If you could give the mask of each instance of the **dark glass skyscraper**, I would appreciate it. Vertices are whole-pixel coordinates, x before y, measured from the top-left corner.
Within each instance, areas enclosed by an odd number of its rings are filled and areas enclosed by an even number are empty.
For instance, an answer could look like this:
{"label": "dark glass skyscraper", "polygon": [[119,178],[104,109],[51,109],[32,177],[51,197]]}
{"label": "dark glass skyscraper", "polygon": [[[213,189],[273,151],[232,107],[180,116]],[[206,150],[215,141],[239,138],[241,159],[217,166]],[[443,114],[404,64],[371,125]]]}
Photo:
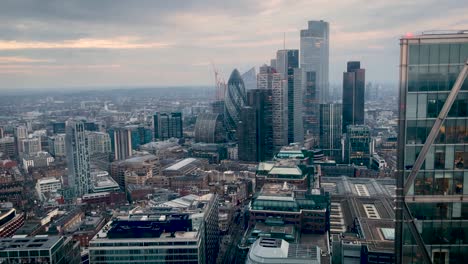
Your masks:
{"label": "dark glass skyscraper", "polygon": [[365,70],[360,68],[360,62],[356,61],[351,61],[347,63],[347,71],[343,73],[343,128],[342,126],[343,133],[346,133],[347,127],[349,125],[360,125],[364,124],[364,109],[365,87]]}
{"label": "dark glass skyscraper", "polygon": [[342,111],[342,104],[320,104],[320,138],[319,147],[323,150],[325,155],[334,159],[339,162],[341,159],[342,146],[341,145],[341,138],[342,132],[341,127],[342,121],[341,117]]}
{"label": "dark glass skyscraper", "polygon": [[270,160],[273,156],[274,152],[273,139],[272,112],[272,89],[254,89],[247,92],[247,103],[248,107],[243,108],[239,132],[239,145],[238,154],[240,160],[253,161],[261,161]]}
{"label": "dark glass skyscraper", "polygon": [[371,155],[371,141],[370,130],[368,126],[364,125],[349,125],[346,132],[345,155],[345,162],[359,166],[363,166],[370,167]]}
{"label": "dark glass skyscraper", "polygon": [[154,127],[155,139],[164,140],[171,138],[182,138],[183,134],[182,113],[178,112],[174,112],[172,113],[156,113],[154,116]]}
{"label": "dark glass skyscraper", "polygon": [[246,104],[246,93],[244,84],[240,74],[238,70],[234,69],[228,81],[227,88],[225,96],[225,111],[224,116],[229,138],[231,139],[235,138],[238,123],[240,120],[240,114],[241,110]]}
{"label": "dark glass skyscraper", "polygon": [[[468,255],[468,164],[464,166],[468,159],[468,80],[465,81],[445,119],[419,170],[416,161],[426,142],[431,142],[428,136],[440,113],[468,56],[468,33],[427,34],[401,38],[400,43],[400,78],[399,129],[397,159],[398,163],[396,221],[395,243],[396,247],[396,263],[423,263],[423,256],[433,263],[465,263]],[[407,178],[414,167],[416,171],[416,179],[408,181]],[[418,240],[423,244],[418,247]],[[405,212],[408,207],[409,214]]]}

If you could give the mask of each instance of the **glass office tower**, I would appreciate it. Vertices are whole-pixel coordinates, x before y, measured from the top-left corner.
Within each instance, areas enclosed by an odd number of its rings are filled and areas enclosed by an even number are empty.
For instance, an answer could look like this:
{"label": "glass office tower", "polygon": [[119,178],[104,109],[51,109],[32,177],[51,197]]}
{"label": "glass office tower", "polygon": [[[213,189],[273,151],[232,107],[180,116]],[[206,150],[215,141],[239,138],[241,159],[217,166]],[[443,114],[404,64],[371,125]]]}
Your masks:
{"label": "glass office tower", "polygon": [[[397,179],[396,234],[395,240],[397,263],[423,263],[424,249],[433,263],[464,263],[468,255],[468,162],[466,169],[464,163],[468,161],[468,80],[465,81],[451,108],[414,181],[406,183],[411,186],[405,195],[402,190],[406,180],[428,136],[433,125],[465,62],[468,58],[468,34],[461,32],[438,34],[424,34],[416,36],[408,36],[401,39],[400,76],[400,102],[398,160],[399,175]],[[404,217],[405,202],[409,209],[411,217]],[[419,236],[425,246],[418,247],[416,240]]]}

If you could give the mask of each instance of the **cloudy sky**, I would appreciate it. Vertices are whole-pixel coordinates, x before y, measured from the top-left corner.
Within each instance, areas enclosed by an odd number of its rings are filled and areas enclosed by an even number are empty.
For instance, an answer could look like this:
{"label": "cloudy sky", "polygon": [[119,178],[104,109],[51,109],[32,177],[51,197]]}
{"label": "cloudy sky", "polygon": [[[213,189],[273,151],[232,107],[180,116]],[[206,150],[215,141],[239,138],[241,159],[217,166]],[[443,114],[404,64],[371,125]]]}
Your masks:
{"label": "cloudy sky", "polygon": [[286,48],[299,48],[299,30],[307,27],[307,20],[325,20],[330,22],[330,82],[340,83],[346,60],[362,60],[361,64],[367,71],[367,81],[396,82],[398,78],[399,37],[408,32],[416,33],[427,30],[442,29],[468,29],[468,2],[459,0],[281,0],[258,1],[236,0],[232,1],[214,0],[193,1],[185,0],[140,0],[136,1],[114,0],[0,0],[0,89],[28,88],[139,86],[210,85],[214,82],[211,61],[215,64],[227,80],[233,68],[237,68],[242,72],[253,66],[259,66],[268,62],[283,45],[283,32],[286,36]]}

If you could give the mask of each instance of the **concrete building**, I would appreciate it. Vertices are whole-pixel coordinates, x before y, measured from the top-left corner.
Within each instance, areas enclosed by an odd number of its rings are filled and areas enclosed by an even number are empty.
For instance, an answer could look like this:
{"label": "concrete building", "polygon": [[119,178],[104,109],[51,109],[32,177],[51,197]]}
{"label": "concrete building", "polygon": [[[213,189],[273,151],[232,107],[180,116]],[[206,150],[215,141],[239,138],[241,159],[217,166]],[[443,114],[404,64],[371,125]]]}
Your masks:
{"label": "concrete building", "polygon": [[88,142],[89,154],[90,155],[103,154],[107,154],[111,153],[111,142],[110,138],[108,134],[103,132],[87,132],[86,134]]}
{"label": "concrete building", "polygon": [[62,188],[62,181],[59,179],[54,178],[50,177],[52,178],[47,178],[39,179],[36,184],[36,191],[40,200],[43,201],[46,199],[46,195],[49,193],[56,193],[58,190]]}
{"label": "concrete building", "polygon": [[33,137],[29,138],[26,138],[18,139],[18,141],[20,153],[25,154],[33,154],[38,152],[42,150],[41,143],[41,139],[38,137]]}
{"label": "concrete building", "polygon": [[15,159],[18,155],[17,148],[15,142],[15,138],[11,137],[4,137],[0,139],[0,153],[3,153],[3,155],[10,158],[11,159]]}
{"label": "concrete building", "polygon": [[73,241],[71,237],[53,236],[36,236],[34,237],[17,237],[0,239],[0,258],[7,263],[45,263],[68,264],[77,264],[81,263],[80,250],[78,242]]}
{"label": "concrete building", "polygon": [[109,173],[106,171],[97,170],[93,170],[91,173],[92,185],[92,192],[94,193],[107,192],[113,192],[120,191],[120,188],[116,181],[110,177]]}
{"label": "concrete building", "polygon": [[169,201],[150,209],[134,210],[127,216],[115,218],[105,225],[101,230],[90,242],[89,250],[91,263],[104,263],[108,264],[137,261],[141,263],[165,263],[169,260],[175,263],[215,263],[219,247],[218,202],[216,194],[210,194],[203,196],[191,196],[191,199]]}
{"label": "concrete building", "polygon": [[24,154],[22,157],[22,164],[25,171],[29,171],[32,168],[46,168],[50,166],[54,161],[55,159],[47,152],[39,151],[41,152],[37,152],[29,154]]}
{"label": "concrete building", "polygon": [[133,152],[132,151],[132,142],[131,133],[130,129],[122,128],[116,128],[113,133],[113,144],[114,156],[114,160],[123,160],[128,158],[132,156]]}
{"label": "concrete building", "polygon": [[164,169],[163,168],[162,174],[165,176],[181,176],[186,175],[196,170],[196,169],[201,167],[202,163],[199,159],[191,158],[187,158],[182,160],[181,160],[171,165]]}

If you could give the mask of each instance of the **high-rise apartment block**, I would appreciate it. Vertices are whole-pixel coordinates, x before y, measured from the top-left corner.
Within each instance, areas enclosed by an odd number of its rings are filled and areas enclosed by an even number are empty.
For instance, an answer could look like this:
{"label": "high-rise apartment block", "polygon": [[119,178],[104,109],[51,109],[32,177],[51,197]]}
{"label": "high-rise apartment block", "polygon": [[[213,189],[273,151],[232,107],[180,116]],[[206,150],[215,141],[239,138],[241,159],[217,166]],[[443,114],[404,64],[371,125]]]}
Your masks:
{"label": "high-rise apartment block", "polygon": [[172,113],[156,113],[154,116],[154,131],[155,139],[160,140],[165,140],[171,138],[183,138],[183,129],[182,112],[174,112]]}
{"label": "high-rise apartment block", "polygon": [[365,70],[360,68],[360,61],[351,61],[347,63],[347,71],[343,73],[343,128],[342,126],[343,133],[346,133],[347,127],[349,125],[364,125],[364,110],[365,88]]}
{"label": "high-rise apartment block", "polygon": [[[468,59],[468,33],[458,32],[431,33],[404,37],[400,40],[400,75],[399,126],[397,160],[399,174],[397,178],[397,193],[395,241],[396,263],[421,263],[425,260],[434,263],[465,263],[468,251],[468,172],[466,164],[468,160],[468,79],[461,83],[461,90],[457,92],[455,83]],[[443,108],[449,98],[454,100],[451,108]],[[433,128],[437,134],[430,133]],[[442,113],[442,119],[437,117]]]}
{"label": "high-rise apartment block", "polygon": [[66,151],[68,171],[68,185],[73,189],[75,197],[80,197],[85,194],[89,193],[91,180],[90,175],[90,159],[88,141],[84,126],[84,122],[76,120],[69,120],[66,125]]}

